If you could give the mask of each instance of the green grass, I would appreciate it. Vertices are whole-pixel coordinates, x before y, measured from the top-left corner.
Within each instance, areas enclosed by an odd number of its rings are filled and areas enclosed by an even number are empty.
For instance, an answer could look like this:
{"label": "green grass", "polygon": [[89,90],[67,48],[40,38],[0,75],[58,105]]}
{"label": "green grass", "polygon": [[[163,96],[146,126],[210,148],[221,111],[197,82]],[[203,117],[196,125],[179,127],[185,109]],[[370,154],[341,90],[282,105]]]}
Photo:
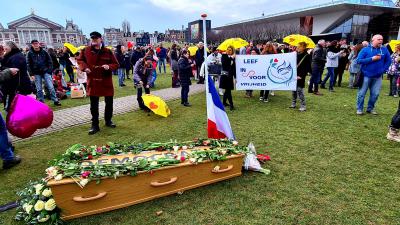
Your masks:
{"label": "green grass", "polygon": [[[113,75],[114,93],[114,98],[123,97],[136,94],[136,89],[134,88],[133,79],[132,81],[133,75],[131,74],[128,76],[132,79],[129,80],[125,79],[126,87],[119,87],[118,79],[118,75]],[[88,104],[90,103],[88,96],[87,98],[77,99],[73,99],[69,98],[61,101],[62,105],[61,107],[54,106],[52,101],[46,99],[46,103],[54,110],[57,110]],[[157,90],[171,87],[171,74],[169,66],[167,68],[167,73],[163,73],[159,74],[157,69],[157,79],[155,83],[155,87],[151,90]]]}
{"label": "green grass", "polygon": [[[245,172],[241,177],[188,191],[181,195],[173,195],[122,209],[70,221],[70,225],[87,224],[107,225],[116,224],[249,224],[400,224],[399,202],[400,164],[399,144],[387,141],[385,137],[390,120],[397,108],[398,100],[383,95],[389,88],[386,80],[377,105],[378,116],[355,116],[355,99],[356,91],[345,88],[337,88],[334,94],[323,90],[324,96],[314,96],[306,93],[307,112],[303,113],[287,108],[290,104],[290,93],[281,91],[276,93],[269,103],[260,103],[257,98],[249,99],[244,98],[244,92],[234,92],[234,100],[237,110],[228,113],[235,134],[241,144],[245,144],[252,140],[260,153],[269,153],[273,159],[265,166],[273,171],[269,176],[253,172]],[[30,180],[43,176],[47,161],[64,152],[67,147],[74,143],[93,144],[103,144],[109,141],[130,140],[145,141],[149,140],[164,141],[174,138],[184,140],[206,136],[206,118],[205,97],[204,93],[189,97],[193,107],[181,107],[179,100],[168,102],[172,112],[171,117],[163,118],[137,111],[115,117],[114,122],[119,126],[115,129],[102,128],[101,132],[94,136],[87,136],[88,125],[81,126],[23,142],[16,143],[17,152],[25,159],[22,164],[9,171],[0,170],[0,203],[5,203],[16,199],[15,192],[23,187]],[[0,214],[0,224],[17,224],[13,219],[15,210]],[[154,214],[161,209],[164,213],[158,217]]]}

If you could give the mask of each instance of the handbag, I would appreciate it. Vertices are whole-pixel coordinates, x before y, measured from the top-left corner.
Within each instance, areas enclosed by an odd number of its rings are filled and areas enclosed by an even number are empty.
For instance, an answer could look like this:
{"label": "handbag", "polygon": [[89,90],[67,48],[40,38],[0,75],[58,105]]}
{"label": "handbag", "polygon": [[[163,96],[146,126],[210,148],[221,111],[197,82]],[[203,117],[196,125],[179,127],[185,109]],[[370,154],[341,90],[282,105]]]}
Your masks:
{"label": "handbag", "polygon": [[356,75],[354,80],[353,87],[356,87],[361,88],[363,84],[364,76],[361,69],[360,70]]}

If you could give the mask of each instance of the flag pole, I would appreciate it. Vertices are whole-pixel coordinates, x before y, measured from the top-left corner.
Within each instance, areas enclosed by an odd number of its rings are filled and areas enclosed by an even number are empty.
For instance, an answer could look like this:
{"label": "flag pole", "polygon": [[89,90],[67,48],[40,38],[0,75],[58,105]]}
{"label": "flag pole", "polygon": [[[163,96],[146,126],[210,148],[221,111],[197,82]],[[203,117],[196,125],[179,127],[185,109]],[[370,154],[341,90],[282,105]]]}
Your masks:
{"label": "flag pole", "polygon": [[207,14],[203,14],[201,15],[203,22],[203,31],[204,51],[204,62],[205,76],[206,92],[206,96],[208,92],[208,74],[207,57],[207,43],[206,26],[206,22]]}

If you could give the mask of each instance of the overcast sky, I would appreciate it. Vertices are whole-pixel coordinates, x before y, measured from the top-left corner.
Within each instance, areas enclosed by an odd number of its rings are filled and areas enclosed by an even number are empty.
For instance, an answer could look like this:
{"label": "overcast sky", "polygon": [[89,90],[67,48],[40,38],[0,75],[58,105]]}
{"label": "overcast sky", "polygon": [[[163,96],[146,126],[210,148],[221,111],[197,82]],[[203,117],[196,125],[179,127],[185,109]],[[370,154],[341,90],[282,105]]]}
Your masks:
{"label": "overcast sky", "polygon": [[331,2],[327,0],[245,0],[109,0],[4,0],[0,0],[1,4],[0,23],[7,28],[7,23],[30,14],[32,7],[37,15],[46,18],[65,26],[65,19],[71,19],[87,34],[94,30],[103,33],[103,28],[114,27],[121,28],[121,23],[125,18],[131,23],[131,31],[137,31],[142,30],[152,32],[156,31],[165,32],[166,29],[181,29],[182,24],[187,27],[188,22],[198,19],[202,13],[207,13],[209,18],[212,22],[212,27],[220,26],[232,22],[261,16],[262,12],[266,15],[301,8],[312,5],[320,4],[326,2]]}

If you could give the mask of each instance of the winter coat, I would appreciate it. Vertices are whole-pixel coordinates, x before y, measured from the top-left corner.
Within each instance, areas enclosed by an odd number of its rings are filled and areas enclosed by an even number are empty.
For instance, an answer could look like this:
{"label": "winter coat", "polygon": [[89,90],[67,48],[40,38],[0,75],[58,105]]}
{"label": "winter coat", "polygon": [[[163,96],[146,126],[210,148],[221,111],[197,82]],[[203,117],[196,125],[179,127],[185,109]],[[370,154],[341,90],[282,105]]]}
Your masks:
{"label": "winter coat", "polygon": [[236,70],[235,59],[234,59],[230,57],[226,54],[222,54],[221,60],[222,66],[222,71],[225,71],[229,73],[226,75],[222,75],[221,74],[219,87],[223,89],[233,90],[234,88],[234,86],[233,79],[236,78]]}
{"label": "winter coat", "polygon": [[318,45],[313,49],[312,54],[312,68],[319,68],[320,70],[324,68],[326,61],[326,52],[324,48],[320,45]]}
{"label": "winter coat", "polygon": [[[2,69],[11,68],[18,68],[19,70],[18,74],[14,76],[10,79],[4,82],[2,86],[2,91],[4,95],[9,95],[13,97],[15,94],[17,92],[24,95],[31,94],[32,92],[32,85],[27,70],[27,65],[26,58],[19,49],[16,49],[7,54],[6,54],[2,60]],[[10,98],[10,103],[12,100]]]}
{"label": "winter coat", "polygon": [[115,52],[115,56],[119,64],[119,68],[125,68],[124,63],[124,54],[123,56],[122,52]]}
{"label": "winter coat", "polygon": [[191,85],[191,81],[190,78],[192,75],[192,69],[191,64],[187,58],[186,57],[182,57],[178,60],[179,76],[181,86],[187,86]]}
{"label": "winter coat", "polygon": [[148,84],[150,85],[152,79],[152,75],[153,67],[151,63],[149,68],[145,68],[145,67],[143,64],[143,62],[144,58],[140,58],[136,63],[136,64],[134,68],[134,82],[137,86],[141,80],[143,82],[143,86],[145,86]]}
{"label": "winter coat", "polygon": [[352,51],[349,56],[348,58],[350,62],[349,71],[350,73],[355,74],[359,72],[361,68],[361,66],[357,61],[357,57],[354,52],[355,51]]}
{"label": "winter coat", "polygon": [[178,65],[178,59],[179,61],[178,53],[176,49],[171,49],[170,54],[171,69],[174,71],[179,70]]}
{"label": "winter coat", "polygon": [[53,72],[55,69],[59,69],[60,68],[60,64],[58,60],[56,55],[54,54],[49,54],[51,58],[53,64],[52,66]]}
{"label": "winter coat", "polygon": [[195,59],[196,65],[200,67],[201,65],[204,61],[204,46],[202,49],[198,48],[195,54]]}
{"label": "winter coat", "polygon": [[[103,47],[98,50],[91,46],[87,46],[89,47],[84,48],[78,58],[77,61],[81,71],[85,71],[87,68],[91,70],[91,72],[87,74],[87,96],[114,96],[114,90],[112,76],[112,71],[113,71],[119,68],[118,62],[113,53],[107,48]],[[101,65],[108,65],[110,69],[106,70]]]}
{"label": "winter coat", "polygon": [[28,71],[31,76],[36,75],[52,74],[53,68],[53,64],[52,60],[50,56],[46,51],[41,48],[40,49],[39,51],[35,51],[32,46],[27,56]]}
{"label": "winter coat", "polygon": [[129,52],[125,52],[124,55],[124,60],[123,64],[125,69],[129,70],[131,69],[131,65],[130,61],[131,57],[131,52],[127,51]]}
{"label": "winter coat", "polygon": [[311,57],[307,52],[307,51],[302,52],[304,53],[297,53],[297,76],[302,78],[298,80],[297,81],[297,87],[304,88],[305,86],[305,80],[308,73],[311,73]]}
{"label": "winter coat", "polygon": [[[371,78],[377,78],[383,75],[388,69],[391,63],[391,59],[390,54],[387,48],[385,47],[375,48],[371,45],[368,46],[363,48],[358,55],[357,61],[362,65],[361,69],[364,75],[365,76]],[[377,55],[379,54],[381,55],[381,59],[377,61],[372,61],[372,57]]]}
{"label": "winter coat", "polygon": [[134,50],[136,51],[132,51],[134,52],[132,53],[130,61],[132,66],[135,66],[137,62],[139,59],[144,57],[144,54],[142,52],[138,51]]}
{"label": "winter coat", "polygon": [[332,49],[329,49],[327,53],[326,60],[327,60],[326,65],[326,67],[335,68],[337,68],[339,64],[339,57],[341,54],[341,52],[338,52]]}
{"label": "winter coat", "polygon": [[161,47],[159,52],[157,52],[157,54],[158,58],[162,59],[166,59],[167,57],[167,49],[162,47]]}
{"label": "winter coat", "polygon": [[399,64],[400,54],[396,52],[391,55],[391,60],[392,62],[389,68],[388,73],[388,74],[393,75],[400,75],[400,62]]}

